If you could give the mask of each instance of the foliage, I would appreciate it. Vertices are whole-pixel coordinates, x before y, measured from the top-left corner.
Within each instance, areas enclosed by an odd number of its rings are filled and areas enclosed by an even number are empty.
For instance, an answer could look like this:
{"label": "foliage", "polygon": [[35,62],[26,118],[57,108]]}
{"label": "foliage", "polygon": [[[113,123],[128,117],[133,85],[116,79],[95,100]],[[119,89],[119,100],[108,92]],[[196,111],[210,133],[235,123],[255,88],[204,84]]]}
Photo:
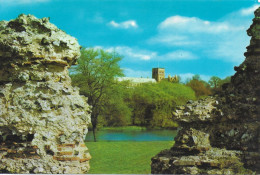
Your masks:
{"label": "foliage", "polygon": [[211,87],[216,89],[217,87],[218,89],[221,79],[220,78],[216,76],[212,76],[209,81],[209,83]]}
{"label": "foliage", "polygon": [[222,85],[230,82],[231,81],[231,77],[229,76],[223,79],[218,78],[220,77],[212,76],[209,81],[209,83],[211,86],[213,92],[216,93],[220,92],[222,89]]}
{"label": "foliage", "polygon": [[129,98],[130,103],[133,110],[132,120],[132,124],[136,125],[154,127],[158,126],[163,127],[177,127],[177,125],[172,119],[172,114],[171,112],[175,109],[176,105],[180,105],[185,104],[187,100],[193,99],[194,101],[195,97],[194,91],[190,88],[184,85],[176,83],[170,83],[166,81],[163,81],[159,83],[151,83],[143,84],[135,88],[132,93],[131,98]]}
{"label": "foliage", "polygon": [[186,81],[186,85],[190,87],[195,91],[197,99],[198,98],[202,98],[209,95],[214,94],[220,91],[221,91],[222,88],[221,88],[223,84],[228,83],[231,81],[231,77],[229,76],[224,79],[222,79],[216,76],[212,76],[208,82],[203,81],[200,77],[200,75],[196,74],[191,79],[187,79]]}
{"label": "foliage", "polygon": [[106,110],[102,113],[99,121],[103,123],[103,126],[126,126],[131,124],[131,120],[132,110],[129,106],[128,102],[125,100],[128,95],[127,94],[127,85],[123,83],[117,82],[110,87],[105,95],[105,100],[106,98],[107,103],[105,107]]}
{"label": "foliage", "polygon": [[123,76],[122,71],[119,66],[119,61],[123,58],[115,52],[111,53],[107,52],[101,49],[95,49],[91,48],[87,49],[82,47],[81,52],[81,56],[78,61],[78,65],[73,67],[72,66],[71,76],[73,85],[80,87],[80,93],[88,98],[88,102],[92,107],[91,120],[94,133],[98,123],[98,116],[106,111],[106,107],[109,103],[107,100],[111,90],[114,84],[114,77],[119,76]]}
{"label": "foliage", "polygon": [[[102,127],[105,126],[123,126],[134,125],[150,127],[177,127],[177,123],[172,120],[172,111],[175,109],[176,105],[182,105],[191,99],[195,100],[195,93],[191,88],[179,83],[171,83],[167,81],[163,81],[159,83],[150,83],[142,84],[136,87],[131,87],[129,82],[116,82],[115,77],[123,75],[118,62],[123,58],[115,52],[110,53],[100,49],[87,49],[83,48],[81,51],[81,56],[78,61],[78,65],[72,68],[71,75],[73,85],[80,87],[80,93],[88,98],[88,103],[92,106],[91,121],[95,141],[95,131],[98,126]],[[202,81],[198,75],[194,77],[194,81]]]}
{"label": "foliage", "polygon": [[172,141],[151,141],[147,142],[85,142],[90,151],[92,158],[90,161],[91,165],[90,174],[151,174],[151,169],[150,165],[152,157],[162,150],[167,149],[173,146],[174,142]]}
{"label": "foliage", "polygon": [[210,90],[206,87],[202,81],[196,80],[191,80],[191,81],[187,83],[187,86],[191,87],[195,92],[195,93],[197,97],[210,95],[211,94]]}
{"label": "foliage", "polygon": [[196,80],[201,81],[201,78],[199,74],[195,74],[192,78],[192,80]]}
{"label": "foliage", "polygon": [[195,92],[197,98],[199,98],[203,96],[207,96],[211,94],[210,87],[208,83],[202,80],[201,79],[199,75],[194,75],[191,80],[190,80],[185,84],[188,86],[192,88]]}
{"label": "foliage", "polygon": [[224,84],[232,82],[231,81],[231,76],[227,76],[226,78],[222,79],[221,80],[219,84],[219,86],[222,86]]}

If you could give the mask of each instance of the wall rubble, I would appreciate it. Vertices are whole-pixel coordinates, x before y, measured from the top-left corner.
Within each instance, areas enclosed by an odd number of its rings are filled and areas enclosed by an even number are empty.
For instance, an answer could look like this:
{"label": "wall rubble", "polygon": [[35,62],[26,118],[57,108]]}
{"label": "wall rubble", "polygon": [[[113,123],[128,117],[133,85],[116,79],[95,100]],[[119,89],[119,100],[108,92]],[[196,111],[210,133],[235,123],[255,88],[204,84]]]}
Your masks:
{"label": "wall rubble", "polygon": [[155,174],[212,174],[245,174],[260,173],[260,94],[260,39],[260,7],[255,12],[255,17],[252,24],[247,32],[251,39],[250,44],[247,48],[247,52],[245,53],[246,59],[239,67],[235,67],[236,73],[232,78],[230,83],[223,86],[223,92],[213,97],[209,97],[205,99],[197,101],[190,101],[184,106],[179,106],[177,110],[173,113],[174,119],[180,123],[181,128],[175,139],[175,145],[169,150],[162,150],[159,154],[152,158],[151,171]]}
{"label": "wall rubble", "polygon": [[84,173],[89,170],[89,160],[91,157],[84,143],[85,136],[88,131],[87,127],[90,122],[90,106],[86,103],[87,99],[79,94],[79,90],[71,85],[71,80],[68,74],[68,68],[80,57],[80,47],[76,39],[68,35],[54,25],[50,23],[48,18],[38,19],[31,15],[26,15],[22,14],[16,19],[9,21],[0,21],[0,130],[0,172],[7,173]]}

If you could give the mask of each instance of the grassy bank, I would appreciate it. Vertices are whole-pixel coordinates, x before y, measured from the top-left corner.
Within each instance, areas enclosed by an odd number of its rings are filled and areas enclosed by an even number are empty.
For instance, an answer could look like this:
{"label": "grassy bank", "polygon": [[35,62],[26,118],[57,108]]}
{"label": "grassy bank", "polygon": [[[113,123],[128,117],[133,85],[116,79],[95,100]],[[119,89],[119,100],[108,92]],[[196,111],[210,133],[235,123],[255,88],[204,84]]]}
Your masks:
{"label": "grassy bank", "polygon": [[94,174],[150,174],[150,166],[151,158],[164,149],[168,149],[173,146],[173,141],[153,141],[151,142],[87,142],[86,144],[89,149],[92,156],[90,163],[91,169],[89,173]]}

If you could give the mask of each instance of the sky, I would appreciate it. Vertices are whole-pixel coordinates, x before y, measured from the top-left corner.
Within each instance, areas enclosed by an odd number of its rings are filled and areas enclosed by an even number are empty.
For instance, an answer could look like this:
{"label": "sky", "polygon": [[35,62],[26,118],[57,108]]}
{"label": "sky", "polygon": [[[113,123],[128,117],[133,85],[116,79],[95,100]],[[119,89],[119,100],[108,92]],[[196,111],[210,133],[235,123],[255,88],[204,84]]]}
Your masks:
{"label": "sky", "polygon": [[260,5],[259,0],[0,0],[0,20],[9,20],[14,19],[21,13],[34,15],[39,18],[50,17],[50,22],[54,23],[57,27],[78,39],[79,44],[85,47],[101,48],[110,51],[114,50],[124,57],[120,63],[120,65],[127,77],[152,77],[152,68],[157,67],[165,68],[166,76],[171,75],[179,75],[184,80],[191,77],[195,74],[199,74],[201,78],[207,81],[212,76],[217,76],[223,78],[235,74],[234,67],[240,65],[245,58],[243,53],[245,52],[250,40],[246,32],[252,22],[254,15],[254,10]]}

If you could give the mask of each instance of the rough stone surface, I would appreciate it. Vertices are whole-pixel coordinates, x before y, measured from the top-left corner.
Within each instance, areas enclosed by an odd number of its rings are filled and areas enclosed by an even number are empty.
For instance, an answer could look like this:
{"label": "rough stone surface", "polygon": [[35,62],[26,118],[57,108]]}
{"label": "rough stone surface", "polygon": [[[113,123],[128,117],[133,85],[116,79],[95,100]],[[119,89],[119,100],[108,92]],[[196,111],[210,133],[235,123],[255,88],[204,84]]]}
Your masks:
{"label": "rough stone surface", "polygon": [[255,17],[252,24],[247,32],[251,39],[250,44],[247,48],[247,52],[245,53],[246,59],[239,67],[235,67],[236,73],[231,79],[231,83],[223,85],[223,91],[216,96],[197,101],[190,101],[184,106],[180,106],[173,113],[175,120],[179,122],[181,127],[175,139],[175,145],[169,150],[164,150],[154,157],[152,159],[151,169],[153,173],[159,174],[163,173],[172,174],[245,174],[260,173],[260,81],[260,13],[260,7],[255,12]]}
{"label": "rough stone surface", "polygon": [[80,47],[76,39],[68,35],[54,25],[50,23],[48,18],[38,19],[31,15],[22,15],[16,19],[9,21],[0,21],[0,172],[5,173],[82,173],[88,172],[90,155],[87,148],[84,143],[85,136],[88,130],[87,127],[90,122],[90,107],[86,102],[86,98],[79,95],[78,89],[71,86],[71,80],[68,74],[68,69],[76,60],[80,55]]}

